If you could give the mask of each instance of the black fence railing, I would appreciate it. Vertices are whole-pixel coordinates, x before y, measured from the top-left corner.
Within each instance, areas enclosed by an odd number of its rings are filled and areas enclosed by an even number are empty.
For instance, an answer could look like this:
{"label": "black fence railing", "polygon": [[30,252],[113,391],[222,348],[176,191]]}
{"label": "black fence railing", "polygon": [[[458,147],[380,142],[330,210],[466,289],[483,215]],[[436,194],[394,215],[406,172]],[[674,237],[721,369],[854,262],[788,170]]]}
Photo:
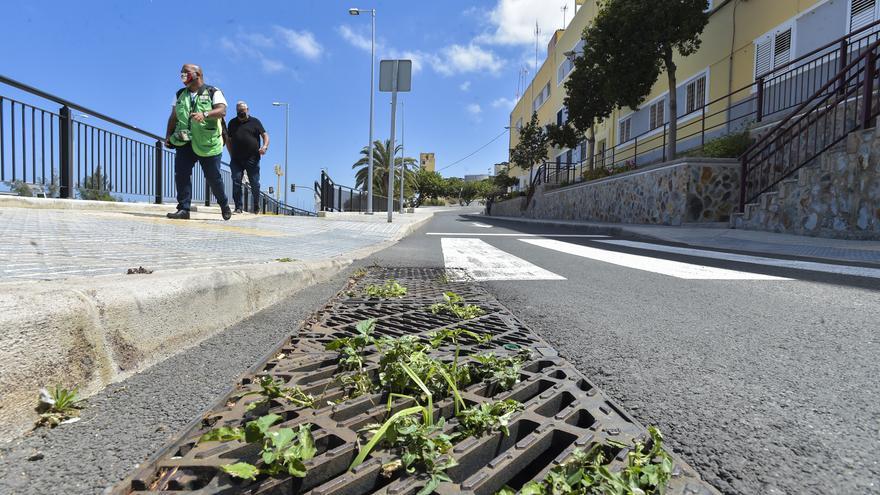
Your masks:
{"label": "black fence railing", "polygon": [[[337,184],[322,170],[320,182],[315,182],[315,191],[318,198],[319,211],[338,212],[366,212],[369,200],[367,191]],[[387,212],[388,206],[388,197],[373,194],[372,212]],[[399,200],[393,199],[393,210],[399,210]]]}
{"label": "black fence railing", "polygon": [[[14,97],[0,93],[0,185],[0,190],[10,189],[20,182],[27,188],[53,192],[57,197],[74,199],[104,195],[121,201],[162,203],[175,201],[176,193],[174,178],[174,151],[165,148],[163,137],[1,75],[0,84],[27,97],[59,105],[57,112],[23,101],[24,97]],[[193,202],[211,205],[212,199],[203,175],[194,169],[193,178]],[[232,198],[232,179],[229,165],[223,162],[221,170],[226,196]],[[281,204],[274,205],[274,198],[269,198],[266,203],[271,210],[301,213],[306,211]]]}
{"label": "black fence railing", "polygon": [[642,133],[612,147],[603,147],[601,141],[596,144],[602,149],[592,152],[592,160],[588,150],[580,160],[557,159],[536,167],[530,180],[534,185],[543,184],[562,185],[580,182],[596,177],[586,173],[600,167],[612,172],[621,168],[629,169],[662,162],[682,156],[697,155],[709,140],[757,127],[768,127],[792,115],[821,88],[832,88],[829,82],[837,80],[833,90],[841,90],[848,80],[841,72],[853,59],[858,58],[874,43],[880,39],[880,20],[820,47],[806,54],[757,77],[754,82],[688,112],[687,102],[678,102],[683,114],[679,116],[676,143],[677,153],[675,157],[668,157],[669,123]]}
{"label": "black fence railing", "polygon": [[316,216],[315,212],[291,206],[279,201],[263,191],[260,192],[260,197],[256,203],[250,199],[251,192],[248,187],[244,187],[242,200],[244,211],[254,213],[294,216]]}
{"label": "black fence railing", "polygon": [[755,201],[762,194],[775,188],[777,184],[808,164],[855,131],[874,127],[880,111],[876,90],[880,85],[878,78],[878,59],[880,55],[880,41],[876,41],[865,49],[834,77],[830,79],[788,117],[756,141],[742,156],[740,211],[744,210],[745,204]]}

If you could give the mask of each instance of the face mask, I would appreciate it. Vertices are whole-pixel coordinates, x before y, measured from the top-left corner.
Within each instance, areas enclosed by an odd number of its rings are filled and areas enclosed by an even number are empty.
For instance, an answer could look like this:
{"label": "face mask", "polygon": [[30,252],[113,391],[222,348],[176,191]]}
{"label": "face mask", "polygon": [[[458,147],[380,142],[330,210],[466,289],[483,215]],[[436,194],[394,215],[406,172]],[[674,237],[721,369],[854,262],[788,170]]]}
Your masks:
{"label": "face mask", "polygon": [[243,120],[247,118],[247,112],[241,111],[237,112],[237,114],[238,118]]}

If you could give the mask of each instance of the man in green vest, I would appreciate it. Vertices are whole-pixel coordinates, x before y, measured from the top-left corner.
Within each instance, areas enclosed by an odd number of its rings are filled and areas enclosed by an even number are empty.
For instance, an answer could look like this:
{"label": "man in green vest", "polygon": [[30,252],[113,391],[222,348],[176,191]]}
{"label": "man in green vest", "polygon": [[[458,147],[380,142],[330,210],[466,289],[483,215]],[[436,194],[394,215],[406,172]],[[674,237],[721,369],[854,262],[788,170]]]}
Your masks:
{"label": "man in green vest", "polygon": [[176,212],[167,214],[168,219],[189,219],[192,196],[192,171],[196,161],[200,163],[207,183],[221,209],[223,220],[229,220],[232,215],[225,192],[220,169],[223,145],[222,134],[222,127],[226,113],[226,101],[221,91],[204,83],[202,68],[193,64],[185,64],[182,68],[180,76],[185,87],[177,92],[167,126],[166,139],[166,146],[176,149],[175,160],[175,180],[178,204]]}

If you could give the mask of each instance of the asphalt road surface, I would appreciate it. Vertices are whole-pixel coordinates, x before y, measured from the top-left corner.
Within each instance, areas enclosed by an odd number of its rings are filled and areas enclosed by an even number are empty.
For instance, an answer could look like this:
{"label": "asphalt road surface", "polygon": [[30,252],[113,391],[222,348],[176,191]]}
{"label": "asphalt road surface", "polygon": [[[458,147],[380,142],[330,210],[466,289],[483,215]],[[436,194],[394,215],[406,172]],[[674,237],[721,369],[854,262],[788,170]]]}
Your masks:
{"label": "asphalt road surface", "polygon": [[583,230],[516,223],[449,213],[437,215],[427,226],[370,260],[383,265],[462,267],[644,424],[658,425],[669,439],[669,445],[699,471],[703,477],[725,494],[880,494],[880,271],[880,267],[830,264],[803,258],[782,258],[686,248],[637,240],[595,236]]}
{"label": "asphalt road surface", "polygon": [[[410,236],[359,264],[463,268],[641,422],[661,427],[670,446],[724,494],[880,494],[880,322],[880,269],[870,266],[831,265],[808,260],[697,250],[631,239],[601,237],[575,229],[529,225],[444,213]],[[0,494],[98,494],[123,478],[203,411],[241,374],[344,285],[347,274],[341,274],[248,319],[190,349],[105,390],[88,400],[80,422],[51,430],[42,429],[0,447]]]}

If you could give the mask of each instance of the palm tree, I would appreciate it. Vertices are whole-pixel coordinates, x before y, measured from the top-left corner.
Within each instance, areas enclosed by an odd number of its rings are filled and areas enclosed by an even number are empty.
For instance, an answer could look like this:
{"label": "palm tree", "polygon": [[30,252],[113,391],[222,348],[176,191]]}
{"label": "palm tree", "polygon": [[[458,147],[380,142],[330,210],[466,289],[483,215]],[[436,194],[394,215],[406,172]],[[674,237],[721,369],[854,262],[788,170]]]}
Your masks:
{"label": "palm tree", "polygon": [[[387,197],[386,192],[388,180],[388,164],[391,160],[389,153],[390,140],[383,141],[375,140],[374,144],[373,157],[373,190],[374,195]],[[395,183],[399,185],[400,175],[400,165],[404,162],[406,180],[405,187],[405,194],[411,195],[415,184],[416,177],[415,170],[417,162],[414,158],[408,157],[404,158],[395,156]],[[361,157],[351,168],[357,169],[355,187],[363,190],[367,189],[368,174],[369,148],[364,146],[360,153]],[[395,152],[399,153],[403,147],[397,144]]]}

